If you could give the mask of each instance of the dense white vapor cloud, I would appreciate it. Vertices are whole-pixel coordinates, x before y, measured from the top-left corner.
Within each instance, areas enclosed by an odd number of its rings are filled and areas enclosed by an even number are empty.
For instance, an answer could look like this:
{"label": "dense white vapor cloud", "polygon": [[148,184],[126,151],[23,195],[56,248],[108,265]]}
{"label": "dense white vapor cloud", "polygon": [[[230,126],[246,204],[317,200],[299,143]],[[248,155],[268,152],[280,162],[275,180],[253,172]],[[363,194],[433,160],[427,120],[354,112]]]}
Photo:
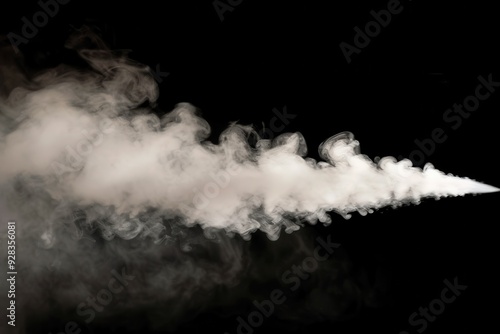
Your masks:
{"label": "dense white vapor cloud", "polygon": [[249,146],[249,137],[257,135],[251,127],[234,124],[221,134],[218,144],[209,142],[210,126],[189,103],[181,103],[171,112],[160,118],[146,108],[138,107],[147,102],[154,104],[158,96],[158,89],[149,71],[145,68],[107,50],[84,50],[79,53],[94,69],[89,73],[61,67],[35,77],[30,87],[17,87],[1,102],[2,124],[0,135],[0,185],[7,195],[20,184],[29,189],[36,187],[35,194],[66,208],[82,210],[90,217],[108,222],[100,226],[104,234],[130,239],[140,235],[158,237],[165,230],[158,221],[148,216],[152,209],[156,215],[179,218],[187,227],[197,223],[206,229],[218,229],[247,236],[257,229],[266,232],[271,239],[277,239],[282,228],[292,231],[298,228],[294,218],[330,223],[329,211],[335,211],[346,217],[352,212],[366,213],[387,205],[395,206],[408,202],[418,203],[421,198],[451,196],[494,191],[499,189],[467,179],[445,174],[428,165],[423,169],[412,167],[408,160],[398,161],[388,156],[375,163],[359,151],[359,144],[349,132],[338,134],[325,141],[320,147],[321,161],[305,158],[305,140],[300,133],[284,134],[271,141],[257,139],[256,145]]}

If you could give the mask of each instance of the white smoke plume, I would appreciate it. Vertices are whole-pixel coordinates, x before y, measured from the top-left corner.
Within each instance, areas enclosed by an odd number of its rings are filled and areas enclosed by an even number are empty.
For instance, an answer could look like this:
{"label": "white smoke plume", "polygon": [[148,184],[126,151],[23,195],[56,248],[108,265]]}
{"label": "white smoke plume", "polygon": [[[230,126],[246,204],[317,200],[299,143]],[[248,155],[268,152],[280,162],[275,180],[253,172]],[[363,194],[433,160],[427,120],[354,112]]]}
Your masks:
{"label": "white smoke plume", "polygon": [[[92,71],[84,72],[62,67],[35,76],[29,85],[15,87],[1,103],[0,154],[0,186],[6,200],[21,187],[36,188],[38,196],[46,196],[63,207],[84,211],[88,222],[106,218],[99,227],[106,238],[117,236],[128,240],[140,235],[160,238],[165,229],[156,217],[178,217],[187,227],[196,224],[207,230],[222,230],[247,237],[256,230],[262,230],[272,239],[277,239],[282,228],[289,232],[298,228],[297,219],[327,223],[332,221],[326,212],[334,211],[347,218],[351,212],[366,213],[385,206],[395,206],[429,197],[435,198],[496,191],[500,189],[468,179],[445,174],[428,165],[423,169],[412,167],[409,160],[398,161],[391,157],[382,158],[376,163],[360,153],[359,144],[348,131],[326,139],[319,149],[323,162],[304,157],[307,152],[305,140],[300,133],[285,133],[271,141],[260,139],[251,127],[233,124],[221,134],[218,143],[209,143],[210,126],[189,103],[181,103],[171,112],[160,118],[141,105],[154,103],[158,97],[158,89],[148,69],[108,50],[83,49],[78,52],[92,66]],[[49,245],[54,242],[51,232],[57,228],[47,216],[48,228],[42,239]]]}
{"label": "white smoke plume", "polygon": [[[360,153],[359,144],[348,131],[326,139],[319,149],[323,162],[308,158],[305,140],[300,133],[283,134],[271,141],[261,139],[250,126],[232,124],[221,134],[218,143],[207,141],[211,128],[192,104],[181,103],[172,111],[159,118],[155,113],[159,90],[148,68],[133,62],[123,53],[111,51],[95,36],[85,31],[69,41],[66,46],[87,62],[88,66],[73,67],[62,65],[43,72],[23,71],[21,55],[4,49],[0,53],[0,217],[2,221],[15,220],[17,228],[19,284],[19,327],[25,326],[24,333],[47,332],[39,324],[58,331],[71,319],[89,332],[100,326],[110,333],[108,320],[139,311],[148,313],[146,326],[171,329],[205,311],[226,305],[234,312],[235,301],[246,298],[253,282],[279,281],[280,272],[313,253],[314,242],[307,242],[309,230],[283,236],[279,242],[259,243],[258,251],[266,256],[252,256],[252,244],[237,237],[248,239],[259,229],[272,240],[278,239],[282,230],[289,232],[299,229],[303,222],[330,224],[328,212],[333,211],[348,219],[351,212],[366,214],[378,208],[419,202],[423,198],[435,198],[496,191],[500,189],[468,179],[445,174],[428,165],[423,169],[412,167],[409,160],[397,161],[390,157],[374,161]],[[383,281],[369,282],[359,273],[350,273],[347,255],[340,250],[331,260],[333,265],[319,268],[317,278],[322,286],[334,292],[335,298],[316,299],[325,290],[309,296],[307,319],[339,318],[365,305],[374,306],[373,292]],[[96,294],[111,277],[111,272],[123,268],[135,279],[102,312],[92,317],[87,299]],[[298,303],[276,313],[285,320],[304,313],[304,303]],[[135,326],[134,321],[122,316],[114,325]],[[6,226],[2,223],[0,233],[6,241]],[[125,332],[120,327],[113,327],[116,332]]]}

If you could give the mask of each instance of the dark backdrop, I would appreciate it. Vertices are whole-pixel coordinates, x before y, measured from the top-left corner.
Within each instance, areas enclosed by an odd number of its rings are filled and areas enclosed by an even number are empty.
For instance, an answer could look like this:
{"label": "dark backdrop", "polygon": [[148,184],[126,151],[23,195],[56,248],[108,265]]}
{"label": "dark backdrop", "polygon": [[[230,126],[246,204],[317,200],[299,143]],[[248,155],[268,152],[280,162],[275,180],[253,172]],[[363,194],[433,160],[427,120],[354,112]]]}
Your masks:
{"label": "dark backdrop", "polygon": [[[232,10],[219,15],[212,1],[94,1],[72,0],[60,7],[58,13],[29,42],[19,46],[32,69],[46,68],[72,60],[62,46],[72,30],[84,24],[97,28],[111,49],[131,49],[130,58],[166,73],[160,79],[159,112],[167,112],[180,102],[188,102],[198,107],[212,127],[211,141],[232,121],[253,125],[259,130],[274,117],[273,109],[286,110],[296,116],[282,132],[301,132],[306,139],[311,157],[318,158],[317,147],[323,140],[341,131],[352,131],[361,144],[361,151],[371,157],[381,156],[412,157],[417,164],[421,156],[441,170],[499,186],[497,157],[499,92],[494,93],[454,130],[442,119],[445,111],[474,93],[480,75],[500,82],[498,17],[492,5],[483,5],[473,1],[401,1],[399,14],[393,14],[390,23],[347,60],[340,46],[342,42],[354,45],[355,27],[362,29],[373,18],[369,11],[387,9],[388,1],[344,1],[326,2],[286,1],[232,1]],[[378,283],[376,302],[366,304],[344,319],[314,318],[307,309],[285,327],[279,316],[271,316],[255,333],[283,331],[316,333],[417,332],[407,321],[411,314],[440,296],[445,279],[467,285],[467,290],[426,328],[425,333],[481,333],[490,325],[495,328],[498,305],[497,273],[498,237],[496,231],[498,194],[425,201],[420,205],[380,211],[366,217],[355,215],[347,221],[334,214],[332,225],[304,227],[318,235],[332,234],[348,256],[354,272],[364,271],[370,284]],[[41,8],[36,1],[4,2],[0,15],[3,34],[21,31],[23,15],[29,18]],[[227,317],[208,312],[200,314],[175,330],[182,332],[205,332],[211,327],[217,332],[236,332],[236,314]],[[428,154],[414,153],[419,149],[415,141],[429,140],[434,128],[442,128],[448,137]],[[275,247],[258,233],[251,241],[257,255],[259,247]],[[252,309],[251,297],[226,308]],[[272,290],[273,285],[255,284],[256,294]],[[110,321],[109,328],[97,327],[93,331],[112,332],[118,326]],[[144,323],[142,310],[126,315]],[[300,293],[319,292],[313,284]],[[288,242],[285,236],[275,244]]]}

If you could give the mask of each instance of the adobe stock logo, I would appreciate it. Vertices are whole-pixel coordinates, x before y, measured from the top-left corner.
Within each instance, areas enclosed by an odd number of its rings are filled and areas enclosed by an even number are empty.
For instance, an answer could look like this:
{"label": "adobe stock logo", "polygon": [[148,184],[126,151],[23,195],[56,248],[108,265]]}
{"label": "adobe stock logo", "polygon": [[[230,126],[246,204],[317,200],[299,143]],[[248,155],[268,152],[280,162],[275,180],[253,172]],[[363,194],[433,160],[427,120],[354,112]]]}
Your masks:
{"label": "adobe stock logo", "polygon": [[[222,190],[229,186],[232,179],[242,171],[242,165],[230,160],[224,169],[214,172],[209,173],[210,179],[200,188],[196,187],[192,189],[194,194],[191,200],[187,205],[183,205],[184,209],[191,212],[194,208],[198,209],[202,209],[208,206],[211,200],[219,196]],[[274,139],[277,133],[285,129],[297,115],[287,111],[287,106],[285,105],[281,111],[274,107],[272,111],[274,115],[270,120],[267,127],[265,126],[256,133],[263,139],[270,140]]]}
{"label": "adobe stock logo", "polygon": [[[276,288],[269,293],[269,298],[260,301],[256,300],[253,301],[254,310],[243,317],[238,315],[237,320],[236,334],[252,334],[258,328],[264,324],[266,318],[271,317],[281,304],[282,305],[287,299],[287,294],[297,290],[305,280],[309,279],[316,270],[320,267],[321,263],[327,261],[341,245],[332,241],[331,235],[328,235],[325,239],[321,237],[317,237],[318,246],[315,247],[311,255],[304,258],[300,264],[295,264],[281,274],[281,280],[284,286],[287,286],[289,291],[286,289]],[[223,334],[229,334],[227,331]]]}
{"label": "adobe stock logo", "polygon": [[103,143],[105,135],[113,132],[113,125],[111,120],[107,119],[102,119],[99,123],[96,129],[85,129],[81,131],[82,138],[74,146],[66,145],[63,156],[64,158],[52,162],[50,166],[55,175],[59,177],[67,173],[75,172],[81,170],[86,162],[85,158],[91,154],[93,150]]}
{"label": "adobe stock logo", "polygon": [[151,68],[151,73],[158,85],[162,83],[163,82],[165,78],[166,78],[171,74],[168,72],[162,72],[160,69],[160,63],[156,64],[155,70],[154,72]]}
{"label": "adobe stock logo", "polygon": [[370,13],[374,20],[367,22],[363,30],[362,30],[357,26],[354,27],[355,35],[353,39],[354,46],[343,41],[339,45],[339,46],[348,64],[351,64],[353,54],[358,54],[371,43],[371,38],[375,38],[381,33],[382,29],[387,27],[390,23],[393,15],[400,14],[404,9],[399,0],[389,0],[387,4],[387,9],[383,9],[378,11],[371,10]]}
{"label": "adobe stock logo", "polygon": [[[81,302],[76,309],[76,314],[81,317],[85,318],[84,321],[87,324],[91,323],[96,317],[96,312],[103,312],[106,306],[110,304],[120,294],[128,287],[131,281],[135,279],[135,276],[127,273],[127,268],[123,267],[120,272],[114,269],[111,272],[112,278],[109,279],[106,286],[98,291],[94,296],[87,296],[86,300]],[[83,327],[79,325],[77,321],[73,320],[65,322],[64,329],[55,334],[81,334]],[[51,331],[49,334],[53,334]]]}
{"label": "adobe stock logo", "polygon": [[58,14],[60,5],[64,5],[70,2],[70,0],[45,0],[39,0],[38,3],[41,9],[33,14],[30,21],[25,15],[21,19],[23,24],[21,28],[20,34],[13,32],[8,33],[7,37],[14,48],[17,52],[17,45],[26,44],[38,34],[40,28],[45,27],[49,21],[49,17],[52,18]]}
{"label": "adobe stock logo", "polygon": [[[497,91],[500,86],[500,81],[493,81],[493,73],[490,73],[486,76],[480,75],[477,77],[478,83],[473,92],[464,98],[461,103],[454,103],[452,108],[449,108],[444,111],[442,118],[447,127],[436,127],[430,132],[429,136],[421,139],[417,137],[414,141],[416,148],[408,156],[414,166],[419,166],[424,164],[427,158],[433,155],[439,145],[444,143],[449,137],[451,130],[455,131],[459,129],[465,121],[488,99]],[[404,157],[401,154],[397,159],[401,161]]]}
{"label": "adobe stock logo", "polygon": [[453,303],[462,292],[467,289],[466,285],[459,284],[458,277],[454,277],[453,283],[446,279],[442,282],[447,286],[441,290],[440,297],[436,298],[429,302],[428,307],[419,307],[418,312],[415,312],[410,315],[408,321],[413,328],[408,331],[402,331],[398,334],[408,334],[416,332],[421,333],[427,329],[429,322],[434,322],[437,318],[440,315],[444,312],[447,304]]}
{"label": "adobe stock logo", "polygon": [[231,12],[244,1],[242,0],[214,0],[212,4],[221,22],[223,22],[225,18],[224,16],[226,12]]}

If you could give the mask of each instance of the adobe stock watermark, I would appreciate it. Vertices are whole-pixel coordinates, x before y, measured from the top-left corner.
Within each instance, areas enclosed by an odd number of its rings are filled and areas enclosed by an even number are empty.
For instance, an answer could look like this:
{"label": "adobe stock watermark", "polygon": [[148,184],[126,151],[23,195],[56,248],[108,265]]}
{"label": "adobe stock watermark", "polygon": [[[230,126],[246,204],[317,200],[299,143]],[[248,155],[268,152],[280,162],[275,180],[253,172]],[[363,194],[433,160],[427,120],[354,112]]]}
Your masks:
{"label": "adobe stock watermark", "polygon": [[103,117],[99,122],[97,129],[90,130],[86,129],[81,130],[81,134],[83,138],[78,141],[74,146],[66,145],[64,151],[64,159],[57,161],[53,161],[50,166],[53,172],[59,177],[64,174],[79,171],[84,166],[85,158],[92,153],[94,149],[103,143],[105,135],[111,133],[113,130],[113,124],[111,120]]}
{"label": "adobe stock watermark", "polygon": [[278,110],[277,108],[273,108],[272,113],[273,111],[274,116],[270,119],[267,126],[264,125],[262,129],[258,130],[257,133],[262,139],[274,139],[275,135],[283,131],[289,123],[297,117],[297,114],[288,113],[286,104],[282,109],[282,111]]}
{"label": "adobe stock watermark", "polygon": [[[93,321],[96,316],[96,312],[102,312],[105,306],[109,305],[113,301],[113,297],[124,291],[124,290],[135,277],[135,276],[127,274],[125,266],[120,273],[113,269],[111,273],[113,277],[109,279],[107,285],[96,293],[95,296],[90,296],[84,301],[79,304],[78,305],[75,312],[80,317],[85,318],[84,321],[87,324]],[[78,334],[82,332],[82,329],[76,321],[69,321],[64,325],[64,330],[55,334]],[[52,332],[48,333],[52,334]]]}
{"label": "adobe stock watermark", "polygon": [[[469,95],[463,99],[462,103],[455,103],[452,108],[446,109],[442,117],[444,122],[454,131],[459,129],[462,125],[464,120],[468,119],[471,115],[474,112],[480,107],[481,103],[491,97],[498,87],[500,87],[500,81],[493,81],[493,74],[491,73],[485,77],[480,74],[477,78],[479,82],[475,88],[473,94]],[[426,158],[434,154],[438,145],[444,143],[448,138],[447,130],[440,127],[436,127],[431,132],[429,137],[422,139],[415,139],[414,144],[418,147],[410,153],[408,157],[412,162],[414,166],[421,166],[426,160]],[[400,160],[404,158],[401,154],[398,158]]]}
{"label": "adobe stock watermark", "polygon": [[[331,241],[331,235],[328,235],[326,240],[320,237],[315,238],[319,245],[313,250],[312,256],[307,257],[298,265],[294,264],[291,268],[282,273],[281,278],[282,282],[287,285],[290,292],[296,291],[301,286],[302,282],[310,277],[310,274],[314,273],[319,267],[320,263],[325,261],[342,245]],[[274,289],[269,293],[269,298],[261,301],[254,300],[253,303],[255,309],[244,318],[240,316],[237,317],[237,324],[236,333],[241,334],[252,334],[255,328],[260,327],[264,322],[265,318],[269,318],[275,311],[277,306],[283,304],[286,300],[286,290],[278,289]],[[229,334],[227,331],[225,334]]]}
{"label": "adobe stock watermark", "polygon": [[161,84],[164,80],[166,78],[171,74],[168,72],[162,72],[160,69],[160,63],[156,64],[154,72],[151,68],[151,73],[157,83],[157,84]]}
{"label": "adobe stock watermark", "polygon": [[67,5],[71,0],[39,0],[38,4],[41,10],[34,13],[30,20],[25,16],[21,17],[22,25],[20,34],[13,32],[8,32],[7,36],[16,53],[18,49],[17,47],[22,44],[26,44],[38,34],[39,30],[47,25],[49,21],[49,19],[55,17],[59,13],[60,5]]}
{"label": "adobe stock watermark", "polygon": [[212,4],[221,22],[223,22],[225,18],[224,16],[226,12],[231,12],[244,1],[242,0],[214,0]]}
{"label": "adobe stock watermark", "polygon": [[404,7],[401,5],[400,0],[389,0],[386,7],[388,9],[384,9],[377,11],[371,10],[370,15],[375,19],[366,23],[363,30],[357,26],[354,27],[355,34],[353,40],[353,45],[343,41],[339,45],[340,48],[348,64],[352,63],[352,58],[353,54],[358,54],[370,44],[372,38],[376,38],[381,33],[382,29],[387,27],[392,20],[393,15],[399,14],[403,11]]}
{"label": "adobe stock watermark", "polygon": [[[201,209],[207,207],[211,200],[217,197],[230,183],[233,177],[241,173],[242,165],[231,160],[229,160],[225,169],[222,169],[216,172],[209,173],[210,181],[206,182],[201,188],[194,188],[193,191],[195,195],[192,198],[191,202],[185,207],[188,211],[194,209]],[[257,132],[260,137],[272,139],[279,132],[284,130],[286,126],[290,124],[291,120],[295,119],[297,115],[287,112],[287,106],[285,105],[281,111],[276,108],[273,108],[273,113],[274,115],[269,122],[269,127],[265,127]]]}
{"label": "adobe stock watermark", "polygon": [[444,312],[446,305],[454,302],[458,296],[460,296],[463,291],[467,289],[466,285],[459,284],[457,276],[455,277],[452,284],[447,278],[443,281],[446,287],[441,290],[440,297],[432,300],[427,307],[419,307],[418,312],[415,312],[410,315],[408,321],[412,328],[408,331],[402,331],[398,334],[423,333],[427,328],[429,322],[434,322],[437,318],[440,315]]}

